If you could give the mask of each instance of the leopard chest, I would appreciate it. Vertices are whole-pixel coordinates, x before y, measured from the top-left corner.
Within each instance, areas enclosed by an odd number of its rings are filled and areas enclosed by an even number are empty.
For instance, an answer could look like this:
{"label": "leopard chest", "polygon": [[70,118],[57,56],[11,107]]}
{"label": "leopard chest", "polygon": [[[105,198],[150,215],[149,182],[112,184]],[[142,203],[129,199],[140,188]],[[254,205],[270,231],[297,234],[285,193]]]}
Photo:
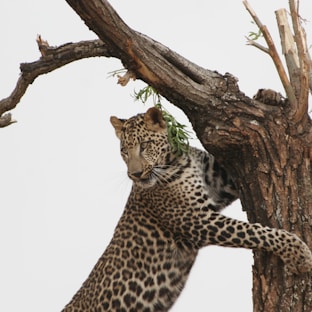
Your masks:
{"label": "leopard chest", "polygon": [[185,169],[178,180],[173,183],[154,193],[154,195],[157,199],[155,204],[159,205],[163,207],[172,208],[191,209],[192,207],[196,207],[203,206],[208,204],[208,200],[210,196],[210,191],[205,182],[205,179],[202,173],[195,165],[190,168]]}

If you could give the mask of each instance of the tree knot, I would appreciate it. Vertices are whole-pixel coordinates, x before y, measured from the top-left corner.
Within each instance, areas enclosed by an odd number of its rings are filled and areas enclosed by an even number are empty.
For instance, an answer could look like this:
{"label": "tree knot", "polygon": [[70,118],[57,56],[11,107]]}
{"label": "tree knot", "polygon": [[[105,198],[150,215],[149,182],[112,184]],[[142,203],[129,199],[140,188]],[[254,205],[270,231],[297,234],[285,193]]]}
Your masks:
{"label": "tree knot", "polygon": [[285,106],[287,103],[288,99],[284,97],[279,93],[273,90],[269,89],[259,89],[257,93],[253,98],[255,100],[263,103],[268,105],[275,106]]}

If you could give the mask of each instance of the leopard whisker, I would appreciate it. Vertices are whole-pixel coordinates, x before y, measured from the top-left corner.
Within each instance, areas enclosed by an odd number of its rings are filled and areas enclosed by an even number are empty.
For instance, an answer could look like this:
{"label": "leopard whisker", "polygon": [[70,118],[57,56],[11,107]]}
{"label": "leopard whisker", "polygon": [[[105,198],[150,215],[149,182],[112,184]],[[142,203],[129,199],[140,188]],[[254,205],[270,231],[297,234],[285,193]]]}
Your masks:
{"label": "leopard whisker", "polygon": [[[152,172],[154,176],[160,184],[165,184],[170,182],[170,178],[174,177],[174,178],[178,177],[178,174],[174,172],[169,171],[159,166],[155,167],[154,167]],[[168,167],[170,167],[169,165]]]}

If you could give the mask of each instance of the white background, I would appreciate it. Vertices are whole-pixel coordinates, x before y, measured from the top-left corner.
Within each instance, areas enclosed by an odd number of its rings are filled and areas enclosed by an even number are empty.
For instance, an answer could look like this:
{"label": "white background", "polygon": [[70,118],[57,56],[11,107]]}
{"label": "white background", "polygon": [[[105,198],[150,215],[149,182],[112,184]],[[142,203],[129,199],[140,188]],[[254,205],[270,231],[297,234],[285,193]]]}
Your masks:
{"label": "white background", "polygon": [[[30,88],[13,114],[18,123],[0,130],[1,162],[0,181],[0,311],[58,312],[68,302],[85,279],[111,239],[114,228],[121,214],[129,192],[131,184],[126,175],[126,169],[119,155],[119,143],[109,122],[109,116],[129,117],[147,109],[142,104],[133,101],[132,93],[143,85],[139,81],[131,82],[125,89],[116,84],[116,79],[107,77],[109,72],[123,67],[117,59],[95,58],[73,63],[37,79]],[[139,0],[126,1],[112,0],[112,5],[129,26],[156,39],[201,66],[224,73],[229,72],[238,77],[241,90],[251,97],[260,88],[270,88],[283,92],[272,63],[268,56],[256,49],[245,45],[248,31],[257,31],[240,0],[195,1],[160,0],[156,2]],[[0,98],[8,96],[15,86],[19,73],[19,63],[36,61],[40,56],[35,40],[38,33],[52,45],[96,38],[87,28],[65,1],[1,1],[0,8]],[[252,251],[215,247],[208,247],[201,251],[186,287],[172,311],[252,311],[251,286]],[[251,3],[264,23],[268,25],[278,45],[279,41],[276,29],[274,10],[288,5],[287,0],[261,1],[252,0]],[[301,0],[301,16],[309,20],[312,14],[312,0]],[[245,219],[238,202],[234,206],[227,209],[225,213],[236,218]],[[187,122],[183,114],[168,103],[167,108],[183,123]],[[307,22],[307,31],[311,34],[311,23]],[[199,141],[194,139],[191,144],[199,146]]]}

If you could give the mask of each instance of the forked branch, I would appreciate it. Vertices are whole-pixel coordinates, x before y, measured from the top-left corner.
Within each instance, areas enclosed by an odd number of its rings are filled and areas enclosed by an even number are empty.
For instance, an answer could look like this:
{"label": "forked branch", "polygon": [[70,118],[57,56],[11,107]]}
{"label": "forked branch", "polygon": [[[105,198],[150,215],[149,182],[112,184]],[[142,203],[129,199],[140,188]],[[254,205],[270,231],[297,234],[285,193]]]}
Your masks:
{"label": "forked branch", "polygon": [[299,14],[299,0],[290,0],[289,2],[294,36],[288,22],[286,10],[282,9],[276,11],[277,22],[278,24],[282,47],[282,51],[285,57],[288,70],[289,80],[270,34],[265,25],[263,25],[258,17],[247,1],[245,0],[243,3],[257,25],[262,32],[268,46],[268,50],[264,47],[251,43],[255,47],[259,48],[270,55],[276,67],[282,83],[286,92],[289,102],[289,119],[295,124],[301,121],[303,117],[307,114],[308,108],[308,99],[309,87],[312,91],[312,84],[311,80],[312,74],[312,65],[307,46],[305,31],[301,25]]}
{"label": "forked branch", "polygon": [[245,7],[261,31],[268,46],[268,53],[271,57],[274,63],[281,81],[285,90],[291,106],[297,108],[298,105],[294,90],[289,80],[281,60],[279,56],[273,40],[267,28],[260,20],[253,9],[248,2],[244,0],[243,3]]}

